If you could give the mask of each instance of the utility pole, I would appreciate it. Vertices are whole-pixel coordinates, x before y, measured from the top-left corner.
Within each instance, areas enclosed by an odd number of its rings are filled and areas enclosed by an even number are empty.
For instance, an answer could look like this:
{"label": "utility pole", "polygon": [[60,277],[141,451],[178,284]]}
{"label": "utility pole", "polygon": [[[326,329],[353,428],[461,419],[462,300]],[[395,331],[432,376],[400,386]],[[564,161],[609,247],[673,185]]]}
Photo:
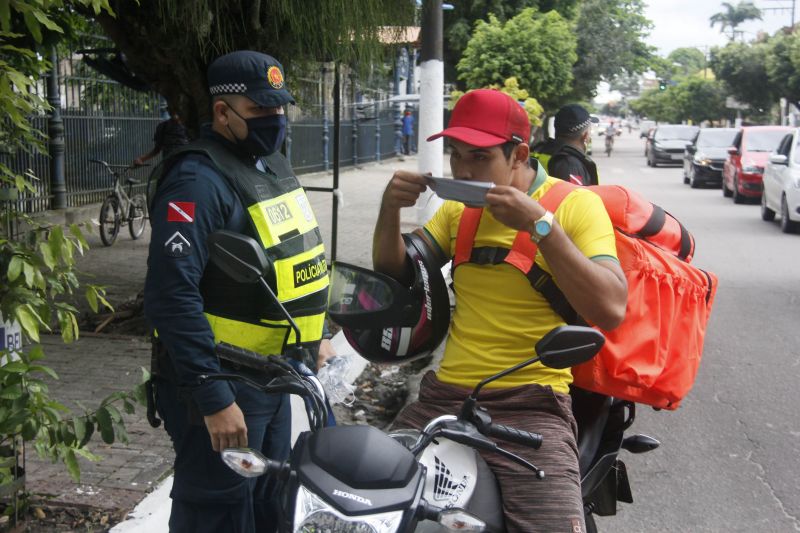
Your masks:
{"label": "utility pole", "polygon": [[795,22],[795,18],[796,0],[769,0],[775,2],[781,2],[783,5],[776,7],[761,8],[761,11],[766,12],[772,11],[777,12],[790,12],[790,20],[791,22],[789,27],[793,29]]}
{"label": "utility pole", "polygon": [[[443,130],[443,100],[444,80],[443,57],[443,25],[442,0],[424,0],[422,7],[420,65],[420,83],[418,143],[418,171],[423,174],[429,173],[435,177],[441,177],[443,173],[443,142],[442,138],[427,143],[426,138]],[[424,224],[442,203],[429,188],[420,198],[417,203],[417,219],[420,224]]]}

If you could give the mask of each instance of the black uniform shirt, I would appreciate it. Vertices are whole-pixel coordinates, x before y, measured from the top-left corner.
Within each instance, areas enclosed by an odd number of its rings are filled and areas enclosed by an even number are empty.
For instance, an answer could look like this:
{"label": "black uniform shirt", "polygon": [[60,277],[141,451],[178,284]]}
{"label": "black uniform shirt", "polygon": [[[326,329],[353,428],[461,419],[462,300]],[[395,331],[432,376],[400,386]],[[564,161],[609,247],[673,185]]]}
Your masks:
{"label": "black uniform shirt", "polygon": [[[234,388],[226,381],[211,381],[197,388],[197,377],[202,374],[219,373],[219,363],[214,351],[214,335],[203,312],[203,301],[199,287],[209,258],[206,240],[209,234],[221,228],[244,234],[249,226],[247,216],[239,200],[224,176],[220,175],[208,158],[200,154],[189,154],[173,164],[159,185],[150,215],[152,230],[145,287],[145,314],[169,352],[176,373],[179,386],[192,388],[192,395],[203,415],[210,415],[230,405],[234,400]],[[236,152],[236,146],[207,128],[202,132],[202,137],[210,137]]]}
{"label": "black uniform shirt", "polygon": [[596,168],[588,156],[568,144],[558,141],[558,148],[554,151],[552,156],[549,161],[547,170],[549,175],[579,185],[597,185]]}

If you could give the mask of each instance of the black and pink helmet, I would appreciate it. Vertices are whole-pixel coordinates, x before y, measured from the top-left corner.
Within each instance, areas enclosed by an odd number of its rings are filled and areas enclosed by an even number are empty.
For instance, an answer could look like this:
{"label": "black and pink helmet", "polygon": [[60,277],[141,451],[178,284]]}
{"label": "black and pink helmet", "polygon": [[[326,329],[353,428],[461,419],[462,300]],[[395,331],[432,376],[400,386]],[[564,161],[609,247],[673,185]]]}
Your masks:
{"label": "black and pink helmet", "polygon": [[448,331],[450,320],[450,304],[445,280],[425,241],[417,234],[403,234],[407,256],[413,268],[413,277],[409,286],[405,286],[389,276],[346,263],[334,262],[329,293],[328,316],[341,327],[348,341],[361,356],[374,363],[395,363],[406,362],[432,353],[443,341]]}

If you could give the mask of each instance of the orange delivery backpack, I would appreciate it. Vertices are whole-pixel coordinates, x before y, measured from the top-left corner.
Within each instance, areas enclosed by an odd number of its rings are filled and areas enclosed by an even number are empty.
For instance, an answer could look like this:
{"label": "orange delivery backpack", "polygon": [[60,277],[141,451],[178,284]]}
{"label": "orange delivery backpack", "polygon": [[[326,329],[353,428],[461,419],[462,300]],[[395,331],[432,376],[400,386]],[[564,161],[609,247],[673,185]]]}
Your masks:
{"label": "orange delivery backpack", "polygon": [[[690,264],[695,248],[694,238],[675,218],[632,191],[617,185],[599,185],[586,187],[601,197],[614,228],[618,258],[628,284],[628,297],[625,317],[617,328],[604,332],[606,344],[593,359],[572,369],[575,386],[606,395],[669,410],[675,410],[693,385],[702,355],[704,338],[717,287],[717,276]],[[511,249],[488,247],[472,248],[483,209],[466,207],[458,227],[453,268],[464,262],[483,264],[508,263],[523,271],[535,289],[542,293],[556,312],[569,324],[585,323],[573,310],[551,276],[533,262],[538,248],[527,232],[518,232]],[[549,211],[555,212],[559,204],[576,186],[567,182],[560,182],[552,187],[538,202]]]}

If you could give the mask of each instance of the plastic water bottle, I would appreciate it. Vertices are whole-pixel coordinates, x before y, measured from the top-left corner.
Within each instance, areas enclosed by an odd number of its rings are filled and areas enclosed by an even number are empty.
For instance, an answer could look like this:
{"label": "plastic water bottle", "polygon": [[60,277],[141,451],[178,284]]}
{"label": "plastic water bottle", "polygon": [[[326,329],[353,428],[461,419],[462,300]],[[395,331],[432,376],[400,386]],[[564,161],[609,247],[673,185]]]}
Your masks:
{"label": "plastic water bottle", "polygon": [[353,405],[355,398],[355,387],[347,381],[347,377],[351,364],[351,358],[343,356],[334,356],[327,360],[326,364],[318,371],[317,376],[326,392],[330,405],[341,403],[347,406]]}

